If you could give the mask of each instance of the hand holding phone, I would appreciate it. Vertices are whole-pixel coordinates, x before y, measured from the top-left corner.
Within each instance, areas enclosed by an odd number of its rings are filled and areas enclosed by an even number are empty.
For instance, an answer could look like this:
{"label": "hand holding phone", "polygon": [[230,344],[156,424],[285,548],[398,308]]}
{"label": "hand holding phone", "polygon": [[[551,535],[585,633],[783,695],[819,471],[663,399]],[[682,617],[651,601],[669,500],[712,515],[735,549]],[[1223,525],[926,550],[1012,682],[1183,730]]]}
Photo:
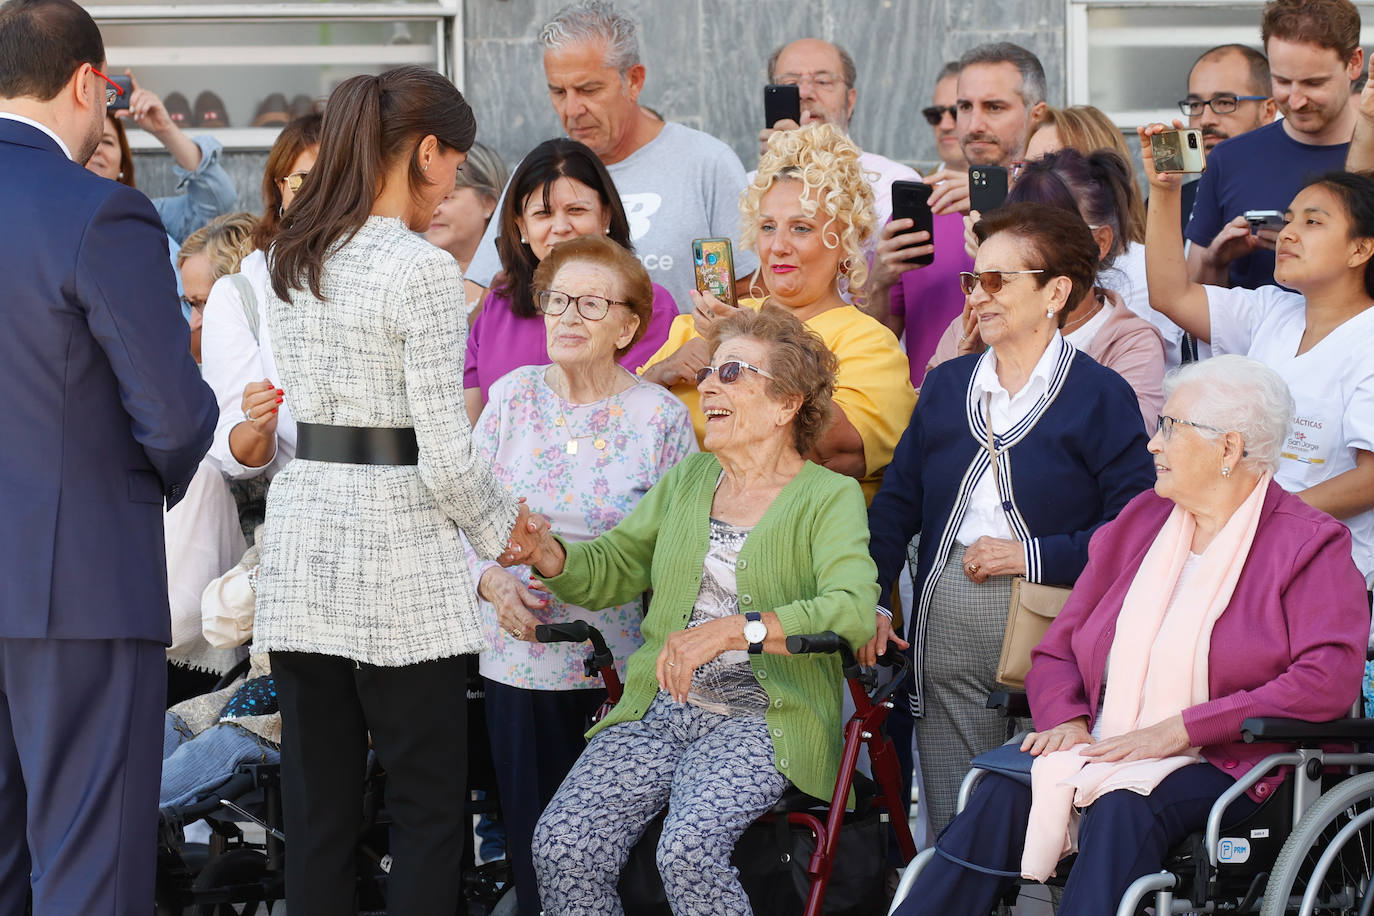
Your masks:
{"label": "hand holding phone", "polygon": [[703,238],[692,240],[692,250],[696,290],[704,294],[708,293],[721,303],[732,307],[736,305],[734,293],[734,271],[731,242],[724,238]]}
{"label": "hand holding phone", "polygon": [[1008,171],[1004,166],[975,166],[969,167],[969,210],[975,210],[986,215],[998,209],[1004,204],[1008,191]]}
{"label": "hand holding phone", "polygon": [[1151,149],[1155,171],[1161,173],[1202,173],[1205,169],[1205,156],[1201,130],[1184,128],[1159,132],[1150,135]]}
{"label": "hand holding phone", "polygon": [[[893,182],[891,187],[892,219],[909,219],[913,221],[913,227],[906,231],[915,232],[924,231],[930,234],[930,241],[933,246],[933,214],[929,203],[932,190],[931,186],[919,181],[899,180]],[[934,262],[934,247],[930,251],[907,259],[908,263],[917,266],[927,266]]]}
{"label": "hand holding phone", "polygon": [[800,126],[802,117],[799,86],[792,84],[767,84],[764,89],[765,128],[773,128],[779,121],[788,120]]}

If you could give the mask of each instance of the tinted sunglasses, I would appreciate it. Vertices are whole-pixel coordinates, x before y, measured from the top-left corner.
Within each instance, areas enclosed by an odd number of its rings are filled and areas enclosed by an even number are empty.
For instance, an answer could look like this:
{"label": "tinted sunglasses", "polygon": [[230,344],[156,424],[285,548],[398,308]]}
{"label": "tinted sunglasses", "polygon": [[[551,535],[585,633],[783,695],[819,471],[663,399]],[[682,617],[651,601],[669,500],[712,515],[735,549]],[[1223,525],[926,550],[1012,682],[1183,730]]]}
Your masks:
{"label": "tinted sunglasses", "polygon": [[740,360],[729,360],[718,366],[710,366],[704,367],[697,372],[696,379],[698,385],[704,383],[713,373],[717,374],[721,382],[725,384],[732,384],[738,380],[746,369],[766,378],[774,378],[768,371]]}
{"label": "tinted sunglasses", "polygon": [[977,273],[965,272],[959,272],[960,286],[965,295],[971,295],[980,284],[986,293],[993,294],[1000,292],[1009,276],[1031,274],[1039,274],[1047,272],[1043,269],[1009,271],[989,270]]}
{"label": "tinted sunglasses", "polygon": [[293,194],[299,191],[309,173],[304,171],[291,173],[281,180]]}
{"label": "tinted sunglasses", "polygon": [[939,126],[946,112],[957,121],[957,106],[952,105],[948,106],[931,106],[922,109],[922,114],[927,121],[932,126]]}

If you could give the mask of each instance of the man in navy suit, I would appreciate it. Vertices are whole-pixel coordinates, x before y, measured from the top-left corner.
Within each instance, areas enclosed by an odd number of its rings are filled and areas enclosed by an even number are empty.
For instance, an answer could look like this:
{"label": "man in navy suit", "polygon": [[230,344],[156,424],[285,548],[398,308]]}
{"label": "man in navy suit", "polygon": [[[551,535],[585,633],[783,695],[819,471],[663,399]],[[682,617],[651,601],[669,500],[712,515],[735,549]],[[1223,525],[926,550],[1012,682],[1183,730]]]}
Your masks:
{"label": "man in navy suit", "polygon": [[109,89],[101,34],[87,13],[72,0],[10,0],[0,6],[0,324],[0,384],[7,405],[0,413],[0,914],[21,914],[31,885],[34,915],[150,914],[153,906],[157,807],[169,621],[162,510],[179,500],[211,441],[217,405],[189,355],[189,333],[180,311],[163,229],[150,201],[131,188],[98,177],[82,167],[100,138]]}

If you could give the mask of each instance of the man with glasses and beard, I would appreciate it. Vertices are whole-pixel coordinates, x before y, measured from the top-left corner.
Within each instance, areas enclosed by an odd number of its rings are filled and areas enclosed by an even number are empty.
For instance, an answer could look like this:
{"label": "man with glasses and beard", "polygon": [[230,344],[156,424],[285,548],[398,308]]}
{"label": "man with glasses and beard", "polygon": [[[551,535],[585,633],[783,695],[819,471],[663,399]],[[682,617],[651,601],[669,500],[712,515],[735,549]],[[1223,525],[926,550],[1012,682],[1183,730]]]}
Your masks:
{"label": "man with glasses and beard", "polygon": [[[1187,117],[1188,127],[1202,130],[1204,148],[1209,153],[1220,142],[1272,123],[1278,107],[1270,94],[1270,73],[1267,58],[1258,51],[1241,44],[1227,44],[1210,49],[1199,56],[1189,73],[1187,98],[1179,102],[1180,111]],[[1185,229],[1197,194],[1198,182],[1194,180],[1184,185],[1182,195],[1182,220]]]}
{"label": "man with glasses and beard", "polygon": [[22,914],[30,890],[34,916],[149,914],[154,905],[155,845],[166,673],[165,646],[171,641],[162,510],[180,500],[210,442],[219,412],[191,357],[162,225],[148,197],[81,167],[100,139],[107,105],[118,92],[104,75],[104,43],[92,18],[73,0],[12,0],[0,6],[0,212],[6,215],[0,252],[0,319],[9,331],[0,342],[0,383],[9,401],[0,422],[0,701],[0,913]]}
{"label": "man with glasses and beard", "polygon": [[[1350,0],[1273,0],[1264,7],[1261,34],[1270,70],[1273,99],[1284,119],[1256,128],[1210,149],[1185,235],[1193,243],[1187,259],[1192,280],[1212,285],[1252,288],[1274,284],[1275,234],[1271,229],[1252,232],[1243,215],[1248,210],[1285,211],[1299,190],[1316,175],[1343,169],[1358,115],[1351,87],[1363,71],[1364,53],[1359,44],[1360,14]],[[1244,105],[1257,105],[1260,100],[1247,100]]]}

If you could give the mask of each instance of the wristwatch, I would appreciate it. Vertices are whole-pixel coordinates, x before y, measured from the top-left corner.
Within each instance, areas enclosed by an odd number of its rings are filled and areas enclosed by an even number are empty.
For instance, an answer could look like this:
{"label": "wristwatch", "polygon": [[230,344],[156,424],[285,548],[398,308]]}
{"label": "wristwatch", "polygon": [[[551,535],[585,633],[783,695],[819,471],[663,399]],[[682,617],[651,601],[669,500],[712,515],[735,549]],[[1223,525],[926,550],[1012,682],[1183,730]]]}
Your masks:
{"label": "wristwatch", "polygon": [[760,612],[750,611],[745,614],[746,621],[743,632],[746,639],[749,643],[748,652],[752,654],[758,654],[762,652],[767,633],[766,625],[762,621]]}

